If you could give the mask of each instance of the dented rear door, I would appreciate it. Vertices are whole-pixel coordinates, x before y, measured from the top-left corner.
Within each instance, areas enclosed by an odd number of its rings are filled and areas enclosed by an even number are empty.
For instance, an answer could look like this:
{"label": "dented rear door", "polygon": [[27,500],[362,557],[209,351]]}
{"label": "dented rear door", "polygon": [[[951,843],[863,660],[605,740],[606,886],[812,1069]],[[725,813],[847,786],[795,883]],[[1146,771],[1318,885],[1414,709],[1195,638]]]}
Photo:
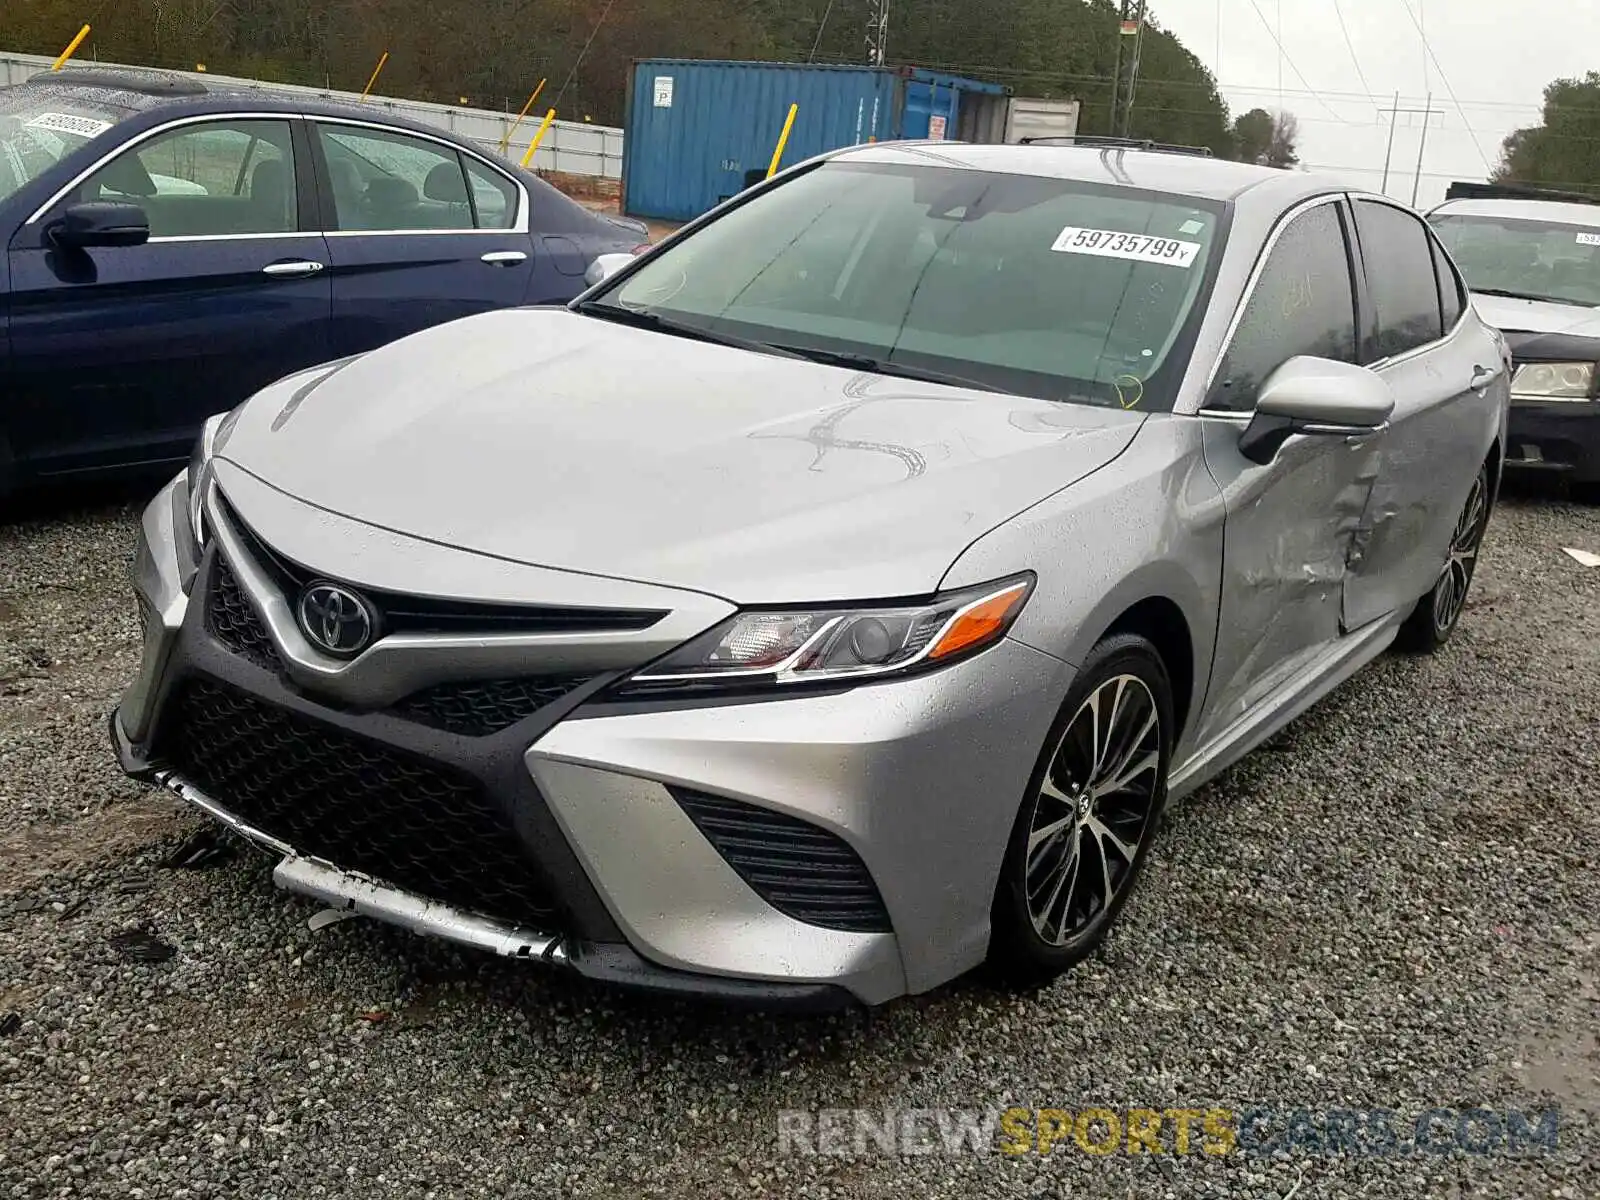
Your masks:
{"label": "dented rear door", "polygon": [[1411,607],[1432,588],[1445,563],[1456,521],[1497,429],[1500,398],[1509,382],[1493,335],[1474,317],[1458,275],[1422,220],[1397,205],[1361,198],[1354,200],[1355,222],[1364,266],[1365,290],[1374,324],[1362,358],[1389,383],[1396,404],[1387,431],[1374,437],[1383,445],[1376,477],[1356,530],[1343,597],[1343,625],[1348,631]]}

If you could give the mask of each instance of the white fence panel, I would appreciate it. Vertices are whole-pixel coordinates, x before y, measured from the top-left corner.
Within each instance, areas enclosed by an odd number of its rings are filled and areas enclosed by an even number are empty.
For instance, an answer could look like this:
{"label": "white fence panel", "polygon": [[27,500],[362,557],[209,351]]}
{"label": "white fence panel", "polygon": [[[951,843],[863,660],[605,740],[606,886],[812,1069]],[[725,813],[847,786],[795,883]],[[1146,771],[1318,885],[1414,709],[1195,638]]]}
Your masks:
{"label": "white fence panel", "polygon": [[[547,133],[531,165],[541,169],[614,179],[622,177],[623,130],[614,127],[556,120]],[[516,121],[516,114],[377,96],[370,96],[363,107],[388,112],[452,132],[495,155]],[[220,86],[303,94],[350,104],[361,104],[360,94],[218,75],[216,73],[170,72]],[[0,85],[15,84],[49,69],[53,60],[45,56],[0,53]],[[507,157],[519,163],[542,121],[542,112],[536,109],[511,134]],[[74,61],[75,66],[116,66],[85,61]]]}

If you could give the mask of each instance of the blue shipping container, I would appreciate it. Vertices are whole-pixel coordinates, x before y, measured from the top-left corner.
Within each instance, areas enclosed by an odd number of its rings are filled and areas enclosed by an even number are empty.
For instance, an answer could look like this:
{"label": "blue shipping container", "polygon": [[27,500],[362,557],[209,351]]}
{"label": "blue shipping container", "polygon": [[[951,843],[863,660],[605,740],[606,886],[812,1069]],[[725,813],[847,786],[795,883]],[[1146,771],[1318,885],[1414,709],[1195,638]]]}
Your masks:
{"label": "blue shipping container", "polygon": [[1005,96],[1004,87],[927,71],[884,68],[664,59],[636,61],[631,79],[624,144],[623,211],[636,217],[689,221],[740,191],[767,170],[791,103],[799,107],[782,163],[786,166],[826,151],[872,141],[958,136],[964,109],[974,109],[980,98]]}

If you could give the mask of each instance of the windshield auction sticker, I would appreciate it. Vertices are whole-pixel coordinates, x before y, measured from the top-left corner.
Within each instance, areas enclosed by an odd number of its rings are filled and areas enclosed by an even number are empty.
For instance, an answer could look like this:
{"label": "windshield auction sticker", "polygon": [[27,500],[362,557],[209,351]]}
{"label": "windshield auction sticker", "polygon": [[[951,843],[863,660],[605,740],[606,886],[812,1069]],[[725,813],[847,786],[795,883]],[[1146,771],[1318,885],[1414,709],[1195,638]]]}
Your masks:
{"label": "windshield auction sticker", "polygon": [[1579,232],[1576,236],[1576,241],[1578,245],[1595,246],[1600,246],[1600,234]]}
{"label": "windshield auction sticker", "polygon": [[1167,265],[1187,269],[1192,266],[1202,247],[1196,242],[1100,229],[1067,227],[1060,234],[1050,249],[1056,252],[1125,259]]}
{"label": "windshield auction sticker", "polygon": [[92,138],[111,128],[111,123],[90,118],[61,113],[43,113],[26,123],[29,128],[76,135],[86,138]]}

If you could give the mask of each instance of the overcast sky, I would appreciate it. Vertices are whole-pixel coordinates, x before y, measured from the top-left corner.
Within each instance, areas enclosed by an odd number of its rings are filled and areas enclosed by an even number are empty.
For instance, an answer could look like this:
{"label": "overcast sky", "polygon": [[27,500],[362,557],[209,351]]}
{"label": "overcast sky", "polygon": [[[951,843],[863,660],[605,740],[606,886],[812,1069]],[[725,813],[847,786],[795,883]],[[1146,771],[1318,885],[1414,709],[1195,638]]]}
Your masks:
{"label": "overcast sky", "polygon": [[[1556,6],[1501,0],[1152,0],[1149,12],[1214,71],[1233,116],[1254,107],[1277,108],[1280,102],[1300,120],[1300,155],[1305,165],[1380,191],[1389,127],[1387,110],[1399,90],[1400,106],[1421,109],[1430,90],[1436,111],[1428,131],[1417,203],[1424,208],[1440,200],[1452,179],[1481,180],[1498,160],[1501,139],[1514,128],[1538,122],[1543,88],[1550,80],[1600,68],[1600,2],[1568,0]],[[1387,193],[1410,201],[1423,115],[1401,114],[1395,134]],[[1426,32],[1431,58],[1407,7]],[[1281,55],[1273,36],[1278,34],[1288,59]],[[1350,38],[1348,46],[1340,25],[1341,13]]]}

